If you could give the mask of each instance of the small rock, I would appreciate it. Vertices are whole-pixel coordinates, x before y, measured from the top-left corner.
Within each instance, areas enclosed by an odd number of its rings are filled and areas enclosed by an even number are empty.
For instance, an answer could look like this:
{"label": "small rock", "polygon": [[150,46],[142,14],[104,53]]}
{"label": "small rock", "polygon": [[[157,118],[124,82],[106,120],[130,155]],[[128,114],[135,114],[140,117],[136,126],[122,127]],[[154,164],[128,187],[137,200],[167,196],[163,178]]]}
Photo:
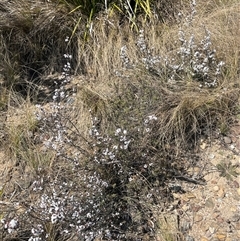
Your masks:
{"label": "small rock", "polygon": [[222,188],[220,188],[217,194],[218,194],[219,197],[223,198],[225,195],[225,190]]}
{"label": "small rock", "polygon": [[208,241],[210,240],[204,237],[203,237],[199,240],[202,241]]}
{"label": "small rock", "polygon": [[215,192],[219,191],[219,187],[218,186],[214,186],[213,189]]}
{"label": "small rock", "polygon": [[236,207],[235,206],[231,206],[233,207],[230,207],[230,212],[233,213],[237,213],[238,211]]}
{"label": "small rock", "polygon": [[235,145],[231,144],[233,145],[230,145],[230,149],[233,150],[235,149]]}
{"label": "small rock", "polygon": [[203,220],[203,216],[198,214],[194,217],[194,221],[197,222],[199,222]]}
{"label": "small rock", "polygon": [[240,197],[240,188],[239,189],[238,187],[237,192]]}
{"label": "small rock", "polygon": [[204,141],[200,146],[200,147],[202,150],[206,149],[207,145]]}
{"label": "small rock", "polygon": [[183,215],[183,210],[179,209],[176,210],[176,211],[178,215],[181,215],[179,216]]}
{"label": "small rock", "polygon": [[215,231],[215,228],[213,227],[209,227],[209,231],[212,235]]}
{"label": "small rock", "polygon": [[227,136],[226,136],[223,138],[225,143],[227,144],[231,144],[232,142],[231,138]]}
{"label": "small rock", "polygon": [[231,182],[230,185],[232,188],[239,188],[240,187],[238,182],[235,180]]}
{"label": "small rock", "polygon": [[226,234],[218,233],[216,235],[217,240],[221,241],[225,241],[227,236]]}
{"label": "small rock", "polygon": [[198,167],[196,165],[194,168],[193,166],[193,171],[196,173],[198,173],[202,170]]}
{"label": "small rock", "polygon": [[213,153],[209,155],[209,159],[214,159],[215,157],[215,155]]}

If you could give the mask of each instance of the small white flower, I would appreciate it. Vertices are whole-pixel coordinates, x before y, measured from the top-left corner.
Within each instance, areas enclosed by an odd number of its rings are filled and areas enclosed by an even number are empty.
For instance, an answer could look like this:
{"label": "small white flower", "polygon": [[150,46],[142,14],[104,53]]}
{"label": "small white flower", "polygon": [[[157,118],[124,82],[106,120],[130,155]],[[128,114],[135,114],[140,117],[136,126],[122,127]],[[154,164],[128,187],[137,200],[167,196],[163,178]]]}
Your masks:
{"label": "small white flower", "polygon": [[115,132],[116,137],[119,133],[121,133],[122,129],[121,131],[121,128],[118,128]]}
{"label": "small white flower", "polygon": [[58,220],[58,218],[56,214],[52,214],[51,219],[51,223],[53,224],[57,222]]}
{"label": "small white flower", "polygon": [[[19,224],[17,218],[14,218],[8,222],[5,222],[4,228],[8,230],[8,233],[11,233],[18,228]],[[4,222],[3,220],[2,222]]]}

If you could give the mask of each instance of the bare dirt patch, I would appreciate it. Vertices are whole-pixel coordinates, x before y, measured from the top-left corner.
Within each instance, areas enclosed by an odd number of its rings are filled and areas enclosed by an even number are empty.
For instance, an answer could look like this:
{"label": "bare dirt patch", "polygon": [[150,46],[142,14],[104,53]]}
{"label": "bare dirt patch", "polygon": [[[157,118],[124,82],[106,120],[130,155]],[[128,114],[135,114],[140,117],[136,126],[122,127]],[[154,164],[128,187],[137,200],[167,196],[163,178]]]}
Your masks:
{"label": "bare dirt patch", "polygon": [[196,167],[192,170],[197,175],[202,174],[206,182],[204,185],[197,185],[184,182],[178,184],[185,193],[174,193],[175,203],[179,207],[174,211],[179,220],[178,225],[179,230],[184,234],[186,240],[191,241],[235,241],[240,240],[240,176],[238,175],[240,172],[240,150],[239,146],[240,134],[239,122],[230,129],[228,136],[220,137],[213,142],[209,143],[205,139],[202,143],[200,152],[201,160]]}

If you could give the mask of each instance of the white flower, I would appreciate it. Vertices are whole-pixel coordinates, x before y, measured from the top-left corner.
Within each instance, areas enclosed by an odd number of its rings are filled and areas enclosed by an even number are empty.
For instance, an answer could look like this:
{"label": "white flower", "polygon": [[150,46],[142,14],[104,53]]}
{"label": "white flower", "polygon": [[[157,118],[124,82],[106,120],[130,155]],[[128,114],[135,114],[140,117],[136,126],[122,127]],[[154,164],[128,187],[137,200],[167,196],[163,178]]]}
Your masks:
{"label": "white flower", "polygon": [[52,214],[51,219],[51,223],[53,224],[57,222],[58,220],[58,216],[56,214]]}
{"label": "white flower", "polygon": [[13,219],[6,223],[5,223],[4,227],[8,230],[8,233],[12,233],[15,229],[17,229],[19,224],[17,218],[13,218]]}
{"label": "white flower", "polygon": [[121,131],[121,128],[118,128],[115,132],[116,137],[119,133],[121,133],[122,129]]}

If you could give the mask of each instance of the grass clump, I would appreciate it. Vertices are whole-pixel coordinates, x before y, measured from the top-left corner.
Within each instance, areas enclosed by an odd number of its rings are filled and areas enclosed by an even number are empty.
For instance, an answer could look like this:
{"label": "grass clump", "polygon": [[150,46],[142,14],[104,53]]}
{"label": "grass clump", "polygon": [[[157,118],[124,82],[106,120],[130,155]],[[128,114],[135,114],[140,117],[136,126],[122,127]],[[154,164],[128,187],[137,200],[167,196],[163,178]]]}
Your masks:
{"label": "grass clump", "polygon": [[[58,72],[61,72],[64,61],[64,57],[63,55],[66,51],[65,36],[71,36],[71,29],[73,25],[67,18],[67,13],[63,8],[59,8],[56,4],[43,1],[36,2],[20,1],[18,3],[14,3],[7,1],[1,1],[1,24],[0,28],[1,36],[1,67],[4,83],[8,88],[12,88],[16,91],[26,95],[30,89],[31,90],[37,92],[39,80],[44,76]],[[45,83],[47,85],[51,87],[52,83]],[[75,47],[71,46],[73,53]]]}
{"label": "grass clump", "polygon": [[[64,54],[70,51],[73,57],[71,72],[80,74],[88,72],[89,66],[85,59],[90,57],[86,47],[94,38],[96,31],[95,26],[100,25],[103,27],[108,25],[121,31],[122,26],[127,26],[128,22],[122,17],[112,13],[116,12],[130,19],[133,25],[136,26],[141,22],[141,14],[149,16],[159,7],[149,1],[99,1],[36,1],[21,0],[17,3],[13,3],[8,1],[1,1],[0,5],[1,17],[0,33],[1,49],[1,64],[0,68],[4,78],[4,82],[7,87],[26,95],[29,89],[34,92],[38,92],[39,88],[38,84],[43,82],[48,87],[52,85],[50,76],[55,75],[61,76],[62,67],[64,63]],[[67,36],[71,39],[66,47],[65,40]],[[91,46],[89,50],[92,51],[95,47]],[[163,12],[163,8],[157,12]],[[163,7],[167,10],[166,4]],[[105,35],[109,30],[105,29],[106,31]]]}

